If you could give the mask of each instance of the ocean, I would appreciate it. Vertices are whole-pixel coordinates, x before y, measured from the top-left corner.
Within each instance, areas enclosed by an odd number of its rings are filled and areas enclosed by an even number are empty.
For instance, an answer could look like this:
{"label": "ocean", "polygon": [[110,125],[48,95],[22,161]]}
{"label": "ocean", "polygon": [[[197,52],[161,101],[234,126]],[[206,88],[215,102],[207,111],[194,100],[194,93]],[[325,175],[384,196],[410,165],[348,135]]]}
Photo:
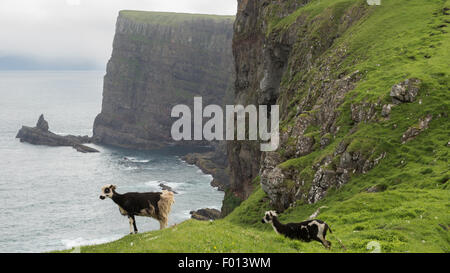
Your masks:
{"label": "ocean", "polygon": [[[160,191],[159,183],[163,183],[171,187],[177,192],[169,219],[169,226],[190,218],[189,211],[204,208],[213,208],[220,209],[223,198],[223,193],[210,186],[212,177],[201,172],[199,168],[186,163],[179,158],[188,151],[180,148],[171,148],[154,151],[139,151],[89,144],[101,153],[82,154],[69,147],[56,147],[38,146],[22,143],[15,137],[22,125],[35,126],[40,113],[44,115],[52,131],[59,134],[92,135],[92,127],[95,117],[101,110],[104,71],[0,71],[0,252],[42,252],[65,249],[81,245],[104,243],[121,238],[129,233],[128,219],[120,214],[118,206],[108,199],[103,201],[99,199],[101,187],[106,184],[115,184],[119,193],[131,192]],[[160,225],[155,219],[144,217],[136,217],[137,226],[140,232],[158,229]]]}

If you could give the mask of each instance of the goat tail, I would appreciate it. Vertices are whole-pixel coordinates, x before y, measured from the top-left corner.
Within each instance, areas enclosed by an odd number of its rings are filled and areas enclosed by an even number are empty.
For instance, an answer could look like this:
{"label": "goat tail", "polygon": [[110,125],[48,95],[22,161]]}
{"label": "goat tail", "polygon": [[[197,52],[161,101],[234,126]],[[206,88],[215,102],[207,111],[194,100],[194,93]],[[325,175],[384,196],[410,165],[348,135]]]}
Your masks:
{"label": "goat tail", "polygon": [[330,226],[327,224],[326,223],[326,227],[330,232],[331,235],[333,233]]}
{"label": "goat tail", "polygon": [[333,234],[333,236],[339,243],[344,250],[347,251],[347,249],[340,239],[335,235],[333,233],[329,225],[327,223],[326,226],[330,232],[330,234]]}

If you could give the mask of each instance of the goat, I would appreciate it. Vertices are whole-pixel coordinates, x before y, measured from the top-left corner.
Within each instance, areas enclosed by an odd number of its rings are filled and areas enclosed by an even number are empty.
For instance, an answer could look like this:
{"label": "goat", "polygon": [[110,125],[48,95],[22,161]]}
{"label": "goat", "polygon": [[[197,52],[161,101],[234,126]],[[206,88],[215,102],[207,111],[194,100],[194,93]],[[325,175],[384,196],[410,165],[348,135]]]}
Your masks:
{"label": "goat", "polygon": [[300,240],[305,242],[309,242],[313,240],[320,242],[324,247],[329,249],[331,247],[331,243],[325,239],[328,229],[332,234],[332,231],[328,224],[320,220],[316,219],[304,221],[305,222],[283,224],[279,222],[277,213],[274,211],[267,211],[262,219],[262,223],[271,223],[272,226],[276,233],[281,234],[288,238]]}
{"label": "goat", "polygon": [[116,185],[106,185],[102,187],[101,192],[100,199],[103,200],[107,197],[112,199],[119,207],[119,210],[121,214],[129,217],[130,230],[130,234],[137,233],[138,231],[136,225],[135,216],[142,216],[151,217],[159,221],[161,230],[168,226],[168,216],[170,212],[172,204],[174,203],[174,197],[173,193],[165,190],[161,192],[153,192],[141,193],[133,192],[122,194],[116,193]]}

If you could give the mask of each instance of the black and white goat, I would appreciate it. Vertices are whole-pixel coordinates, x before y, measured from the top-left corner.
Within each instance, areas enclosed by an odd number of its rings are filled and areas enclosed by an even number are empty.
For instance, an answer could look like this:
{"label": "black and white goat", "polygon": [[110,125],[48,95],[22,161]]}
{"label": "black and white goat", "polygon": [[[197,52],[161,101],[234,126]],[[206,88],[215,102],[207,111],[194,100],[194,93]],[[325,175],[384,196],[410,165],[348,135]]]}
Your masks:
{"label": "black and white goat", "polygon": [[302,222],[298,223],[293,223],[283,224],[279,222],[277,213],[274,211],[267,211],[262,219],[262,223],[270,223],[277,234],[281,234],[288,238],[300,240],[305,242],[309,242],[313,240],[317,241],[323,244],[324,248],[331,248],[331,242],[327,241],[325,237],[328,230],[332,233],[332,231],[328,224],[320,220],[315,219]]}
{"label": "black and white goat", "polygon": [[136,225],[135,216],[142,216],[151,217],[159,221],[161,230],[167,227],[168,219],[172,204],[174,203],[174,196],[172,192],[164,190],[161,192],[153,192],[141,193],[133,192],[122,194],[120,194],[115,191],[116,187],[115,185],[106,185],[102,187],[101,192],[100,199],[104,200],[107,197],[112,199],[119,207],[120,213],[125,216],[128,216],[130,225],[130,233],[133,234],[138,232]]}

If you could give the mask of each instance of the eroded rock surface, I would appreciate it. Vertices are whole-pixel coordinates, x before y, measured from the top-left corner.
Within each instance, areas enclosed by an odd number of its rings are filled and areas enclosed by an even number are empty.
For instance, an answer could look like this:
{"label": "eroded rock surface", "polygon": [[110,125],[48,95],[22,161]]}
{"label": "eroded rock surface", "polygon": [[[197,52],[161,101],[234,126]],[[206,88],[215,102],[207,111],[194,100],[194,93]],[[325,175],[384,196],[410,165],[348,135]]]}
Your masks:
{"label": "eroded rock surface", "polygon": [[403,82],[400,83],[393,86],[391,90],[390,95],[392,98],[393,103],[396,104],[408,102],[413,102],[418,94],[420,88],[421,80],[414,78],[410,79],[408,79]]}
{"label": "eroded rock surface", "polygon": [[163,190],[165,190],[175,193],[173,194],[178,194],[177,192],[173,190],[170,186],[165,185],[164,183],[160,183],[158,186]]}
{"label": "eroded rock surface", "polygon": [[229,181],[228,163],[226,155],[226,150],[225,143],[221,142],[217,143],[212,143],[214,147],[213,151],[202,153],[191,153],[186,155],[181,158],[189,164],[197,165],[205,174],[210,174],[213,176],[213,180],[211,181],[211,185],[218,188],[219,190],[224,191],[228,189],[230,184]]}
{"label": "eroded rock surface", "polygon": [[421,119],[420,119],[418,124],[409,128],[408,129],[402,136],[402,143],[405,143],[412,140],[420,134],[420,133],[428,128],[429,124],[433,117],[432,115],[427,115],[427,116]]}
{"label": "eroded rock surface", "polygon": [[193,219],[204,221],[220,219],[221,217],[221,212],[218,210],[216,209],[207,208],[203,209],[200,209],[196,211],[192,211],[190,212],[192,220]]}

